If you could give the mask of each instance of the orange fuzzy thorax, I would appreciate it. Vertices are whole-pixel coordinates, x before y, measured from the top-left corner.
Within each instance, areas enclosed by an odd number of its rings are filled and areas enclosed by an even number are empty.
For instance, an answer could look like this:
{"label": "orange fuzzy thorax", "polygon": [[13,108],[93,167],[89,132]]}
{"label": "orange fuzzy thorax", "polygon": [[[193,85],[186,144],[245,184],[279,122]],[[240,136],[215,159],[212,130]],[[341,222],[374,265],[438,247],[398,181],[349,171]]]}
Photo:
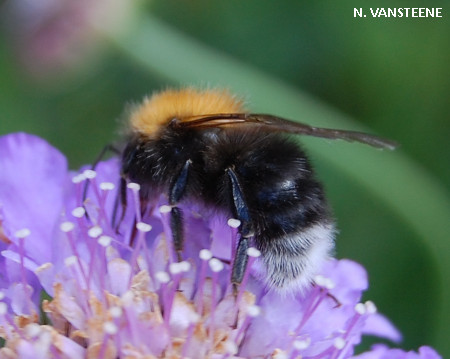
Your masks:
{"label": "orange fuzzy thorax", "polygon": [[154,94],[150,97],[145,98],[141,104],[132,111],[130,118],[130,123],[133,130],[147,136],[155,135],[159,131],[161,127],[166,125],[174,118],[182,120],[191,116],[206,115],[222,113],[234,113],[243,112],[243,106],[241,100],[231,95],[227,91],[219,90],[204,90],[202,91],[190,88],[178,90],[168,90]]}

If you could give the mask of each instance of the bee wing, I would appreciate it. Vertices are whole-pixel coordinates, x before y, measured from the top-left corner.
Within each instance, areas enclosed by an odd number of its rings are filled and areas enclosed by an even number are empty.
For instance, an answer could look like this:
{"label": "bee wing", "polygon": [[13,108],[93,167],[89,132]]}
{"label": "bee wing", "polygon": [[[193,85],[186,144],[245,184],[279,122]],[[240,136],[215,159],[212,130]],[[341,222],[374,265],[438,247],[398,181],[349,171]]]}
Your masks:
{"label": "bee wing", "polygon": [[311,136],[332,139],[342,139],[351,142],[355,141],[370,145],[377,148],[386,148],[391,150],[397,148],[397,143],[380,137],[356,131],[343,130],[315,127],[302,123],[289,120],[275,116],[266,114],[231,113],[229,114],[217,114],[198,116],[187,119],[180,123],[183,127],[199,128],[218,127],[224,126],[229,127],[244,125],[260,127],[270,131],[281,132]]}

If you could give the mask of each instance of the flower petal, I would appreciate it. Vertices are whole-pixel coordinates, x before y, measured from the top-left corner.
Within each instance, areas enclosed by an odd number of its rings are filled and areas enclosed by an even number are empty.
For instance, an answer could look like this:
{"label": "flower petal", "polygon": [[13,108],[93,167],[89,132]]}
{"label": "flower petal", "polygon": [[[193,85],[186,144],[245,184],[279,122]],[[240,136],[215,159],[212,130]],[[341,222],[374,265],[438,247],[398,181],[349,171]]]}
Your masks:
{"label": "flower petal", "polygon": [[385,338],[397,343],[399,343],[402,339],[402,335],[398,330],[387,318],[380,314],[376,313],[375,315],[372,315],[367,318],[366,322],[362,331],[364,334],[376,336],[381,338]]}
{"label": "flower petal", "polygon": [[38,137],[22,133],[17,133],[0,137],[0,198],[0,206],[2,207],[4,216],[3,225],[4,232],[11,240],[16,241],[13,234],[20,229],[27,228],[31,233],[24,241],[24,246],[27,253],[40,265],[51,260],[50,239],[56,223],[60,215],[64,196],[64,189],[68,182],[67,167],[67,162],[65,158],[60,152]]}
{"label": "flower petal", "polygon": [[441,356],[435,351],[432,348],[425,346],[420,347],[418,353],[412,351],[406,352],[400,349],[391,349],[385,345],[379,344],[373,346],[371,351],[366,352],[354,357],[356,359],[441,359]]}

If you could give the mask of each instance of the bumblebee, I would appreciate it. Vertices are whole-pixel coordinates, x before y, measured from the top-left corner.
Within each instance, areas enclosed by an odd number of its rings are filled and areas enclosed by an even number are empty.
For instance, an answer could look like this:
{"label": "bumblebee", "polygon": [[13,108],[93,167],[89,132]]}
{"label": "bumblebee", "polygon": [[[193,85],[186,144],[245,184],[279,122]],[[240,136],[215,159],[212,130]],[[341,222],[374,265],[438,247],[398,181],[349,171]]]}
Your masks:
{"label": "bumblebee", "polygon": [[271,288],[278,290],[300,290],[308,285],[324,260],[329,257],[334,246],[335,224],[321,184],[316,177],[313,169],[303,149],[287,134],[295,134],[362,142],[378,148],[395,148],[394,143],[366,133],[319,128],[270,115],[249,113],[244,109],[242,101],[225,91],[186,89],[158,92],[132,108],[129,115],[129,131],[127,143],[122,153],[121,178],[121,205],[126,206],[126,182],[134,182],[140,184],[140,199],[143,206],[157,200],[161,193],[166,194],[171,207],[170,220],[174,246],[178,260],[182,260],[185,241],[182,204],[188,201],[194,201],[240,221],[239,238],[232,265],[231,279],[234,289],[242,282],[247,263],[247,249],[254,245],[261,253],[260,278]]}

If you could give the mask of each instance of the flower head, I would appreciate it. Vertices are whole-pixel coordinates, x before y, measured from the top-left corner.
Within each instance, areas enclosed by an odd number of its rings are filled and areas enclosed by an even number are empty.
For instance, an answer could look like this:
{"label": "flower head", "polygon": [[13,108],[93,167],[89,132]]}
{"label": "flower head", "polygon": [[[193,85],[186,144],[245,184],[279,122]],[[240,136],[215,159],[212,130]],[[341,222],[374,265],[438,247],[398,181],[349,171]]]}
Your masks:
{"label": "flower head", "polygon": [[[212,219],[201,216],[194,205],[184,207],[186,227],[186,248],[181,262],[177,262],[171,239],[169,220],[171,208],[162,197],[155,207],[142,215],[137,184],[129,184],[127,191],[129,205],[118,227],[113,224],[119,163],[116,159],[100,163],[95,170],[85,169],[78,173],[67,173],[65,158],[39,138],[23,134],[0,137],[0,234],[2,254],[0,265],[5,276],[1,278],[0,319],[0,335],[7,341],[0,354],[8,358],[306,358],[345,358],[353,356],[363,334],[374,335],[396,341],[400,340],[400,334],[377,310],[372,302],[360,303],[362,292],[368,287],[366,272],[360,265],[348,260],[329,260],[315,278],[315,282],[307,291],[287,296],[267,289],[252,273],[252,266],[260,260],[260,252],[253,247],[248,251],[249,263],[244,280],[236,294],[230,284],[232,256],[232,243],[236,243],[236,221],[218,217]],[[413,354],[378,346],[358,358],[439,358],[432,349],[425,347]],[[39,309],[40,295],[44,289],[52,299],[43,300]]]}

